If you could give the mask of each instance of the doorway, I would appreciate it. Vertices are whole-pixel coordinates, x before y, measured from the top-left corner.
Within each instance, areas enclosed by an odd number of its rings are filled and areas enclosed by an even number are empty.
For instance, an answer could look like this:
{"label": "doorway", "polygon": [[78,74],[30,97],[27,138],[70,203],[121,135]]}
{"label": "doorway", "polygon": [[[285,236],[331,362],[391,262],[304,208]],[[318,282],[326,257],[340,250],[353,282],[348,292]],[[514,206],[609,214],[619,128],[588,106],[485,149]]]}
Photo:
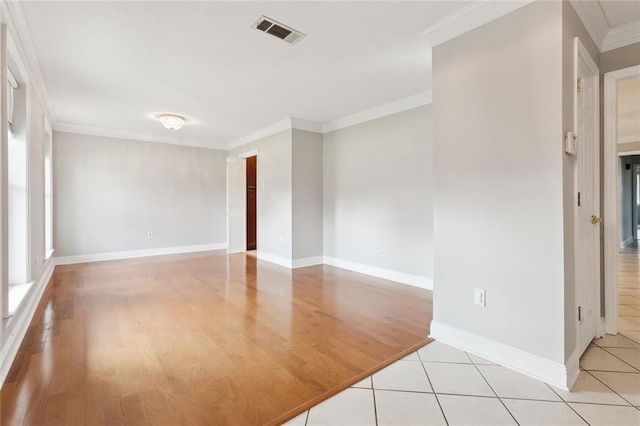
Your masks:
{"label": "doorway", "polygon": [[227,158],[227,232],[228,254],[247,253],[249,249],[256,257],[258,252],[252,251],[257,249],[257,229],[258,222],[257,217],[258,189],[256,184],[258,176],[257,151],[251,151],[238,156]]}
{"label": "doorway", "polygon": [[[635,168],[632,164],[628,170],[624,162],[626,156],[640,154],[640,132],[628,132],[634,127],[620,126],[620,114],[630,115],[630,122],[638,121],[640,111],[625,110],[629,105],[633,106],[634,102],[620,104],[618,93],[618,88],[626,82],[640,78],[640,64],[604,74],[604,219],[604,245],[605,249],[604,264],[604,289],[605,331],[610,334],[618,334],[618,295],[619,273],[618,264],[621,248],[621,244],[624,240],[623,219],[624,210],[623,205],[625,194],[623,190],[623,181],[625,173],[629,174],[628,178],[632,183],[638,179],[634,174]],[[635,198],[637,206],[638,189],[627,195]],[[630,224],[634,221],[633,210],[625,212],[631,216]],[[629,233],[634,234],[633,224]],[[636,211],[635,222],[638,219]]]}
{"label": "doorway", "polygon": [[247,158],[246,159],[246,248],[247,252],[253,251],[257,250],[257,156],[252,156]]}

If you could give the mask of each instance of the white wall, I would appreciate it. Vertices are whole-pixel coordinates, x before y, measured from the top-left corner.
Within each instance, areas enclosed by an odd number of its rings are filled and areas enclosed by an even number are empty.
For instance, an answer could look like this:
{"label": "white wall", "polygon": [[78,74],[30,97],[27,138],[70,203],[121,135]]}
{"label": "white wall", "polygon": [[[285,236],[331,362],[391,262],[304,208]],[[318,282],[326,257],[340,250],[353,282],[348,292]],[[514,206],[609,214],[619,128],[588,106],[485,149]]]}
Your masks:
{"label": "white wall", "polygon": [[323,138],[322,134],[293,129],[292,134],[292,211],[293,259],[296,260],[323,256]]}
{"label": "white wall", "polygon": [[[553,2],[536,2],[439,46],[433,49],[435,156],[435,231],[434,322],[492,343],[497,343],[558,365],[564,365],[564,277],[562,117],[562,4]],[[474,288],[486,289],[486,308],[474,305]]]}
{"label": "white wall", "polygon": [[[54,244],[57,256],[72,256],[160,248],[226,243],[226,151],[58,132],[54,132],[53,140],[54,176]],[[147,238],[147,231],[153,231],[153,238]]]}
{"label": "white wall", "polygon": [[267,256],[274,261],[288,263],[292,260],[292,130],[287,130],[228,151],[228,157],[236,157],[244,153],[257,150],[257,240],[257,250],[260,255]]}
{"label": "white wall", "polygon": [[[433,154],[432,106],[424,106],[324,134],[324,252],[326,256],[349,262],[421,277],[428,283],[433,276]],[[455,242],[461,244],[474,233],[463,219],[458,225],[464,232],[464,238]],[[452,165],[452,173],[461,172],[458,165]],[[380,250],[376,252],[376,243],[380,243]]]}

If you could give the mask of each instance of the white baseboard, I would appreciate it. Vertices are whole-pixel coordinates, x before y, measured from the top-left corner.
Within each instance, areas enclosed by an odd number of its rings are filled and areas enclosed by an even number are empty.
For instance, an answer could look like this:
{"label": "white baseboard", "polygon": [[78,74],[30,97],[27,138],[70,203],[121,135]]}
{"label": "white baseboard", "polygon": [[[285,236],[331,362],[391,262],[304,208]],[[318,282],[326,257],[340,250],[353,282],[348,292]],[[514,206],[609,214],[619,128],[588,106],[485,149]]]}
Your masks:
{"label": "white baseboard", "polygon": [[292,264],[292,268],[298,268],[316,265],[320,265],[324,263],[324,261],[323,256],[317,256],[313,257],[303,258],[297,259],[293,259]]}
{"label": "white baseboard", "polygon": [[625,248],[626,247],[634,241],[634,239],[633,234],[623,241],[621,248]]}
{"label": "white baseboard", "polygon": [[45,267],[40,278],[29,291],[21,303],[17,315],[11,317],[8,321],[6,332],[8,334],[5,340],[0,353],[0,384],[4,384],[7,376],[24,338],[40,301],[54,270],[54,263],[51,259],[45,263]]}
{"label": "white baseboard", "polygon": [[259,259],[285,267],[291,269],[293,266],[292,260],[282,257],[264,252],[258,250],[256,254],[257,258]]}
{"label": "white baseboard", "polygon": [[227,249],[227,243],[218,243],[216,244],[211,244],[184,246],[169,247],[150,249],[136,250],[115,252],[99,253],[82,255],[64,256],[54,257],[55,265],[62,265],[82,263],[102,261],[136,258],[154,256],[173,254],[187,253]]}
{"label": "white baseboard", "polygon": [[432,320],[430,337],[438,341],[487,359],[511,369],[564,390],[568,390],[577,377],[577,361],[571,360],[569,361],[576,364],[568,367],[561,363],[555,362],[508,345],[452,327],[443,324]]}
{"label": "white baseboard", "polygon": [[577,347],[571,355],[567,361],[566,366],[566,374],[567,378],[566,380],[568,389],[572,388],[576,381],[580,372],[579,364],[580,358],[582,354],[578,352]]}
{"label": "white baseboard", "polygon": [[324,256],[323,263],[332,266],[340,268],[397,282],[410,285],[424,289],[433,290],[433,280],[428,277],[410,274],[382,268],[357,263],[331,257]]}

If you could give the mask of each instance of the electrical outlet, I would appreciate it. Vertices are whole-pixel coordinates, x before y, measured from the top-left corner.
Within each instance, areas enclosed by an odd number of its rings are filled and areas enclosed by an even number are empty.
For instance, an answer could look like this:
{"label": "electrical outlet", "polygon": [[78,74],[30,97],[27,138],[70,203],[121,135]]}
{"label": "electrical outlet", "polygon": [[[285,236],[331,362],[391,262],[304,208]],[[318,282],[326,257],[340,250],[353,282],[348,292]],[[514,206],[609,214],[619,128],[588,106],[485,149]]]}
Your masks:
{"label": "electrical outlet", "polygon": [[478,288],[474,289],[474,301],[475,305],[486,307],[486,290],[482,289],[476,289]]}
{"label": "electrical outlet", "polygon": [[380,243],[378,242],[375,243],[375,248],[376,252],[379,252],[380,250]]}
{"label": "electrical outlet", "polygon": [[147,238],[153,238],[153,231],[148,231],[147,234]]}

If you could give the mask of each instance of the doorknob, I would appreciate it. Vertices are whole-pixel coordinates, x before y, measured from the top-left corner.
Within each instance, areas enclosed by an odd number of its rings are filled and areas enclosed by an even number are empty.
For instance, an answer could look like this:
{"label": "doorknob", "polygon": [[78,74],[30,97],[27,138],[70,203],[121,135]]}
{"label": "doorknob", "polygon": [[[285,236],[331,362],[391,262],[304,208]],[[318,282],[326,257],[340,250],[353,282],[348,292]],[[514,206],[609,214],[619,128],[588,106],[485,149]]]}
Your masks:
{"label": "doorknob", "polygon": [[592,224],[598,224],[602,222],[602,219],[594,215],[592,215],[590,220]]}

